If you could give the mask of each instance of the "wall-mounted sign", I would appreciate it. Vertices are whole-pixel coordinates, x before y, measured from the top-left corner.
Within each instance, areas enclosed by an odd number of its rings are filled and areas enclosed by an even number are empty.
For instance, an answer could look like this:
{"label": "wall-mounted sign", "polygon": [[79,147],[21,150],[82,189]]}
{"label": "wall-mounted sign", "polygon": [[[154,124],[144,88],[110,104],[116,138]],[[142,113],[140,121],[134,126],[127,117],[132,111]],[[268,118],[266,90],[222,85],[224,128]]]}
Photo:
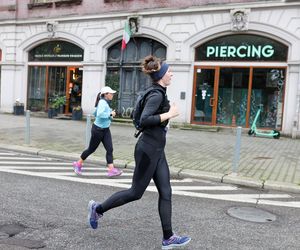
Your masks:
{"label": "wall-mounted sign", "polygon": [[232,35],[220,37],[212,40],[203,44],[196,48],[196,52],[195,59],[197,61],[287,61],[287,57],[288,47],[280,43],[269,38],[264,37],[255,35],[241,34],[236,35]]}
{"label": "wall-mounted sign", "polygon": [[29,61],[83,61],[83,49],[82,49],[76,45],[73,44],[65,41],[51,41],[42,44],[36,47],[29,52]]}

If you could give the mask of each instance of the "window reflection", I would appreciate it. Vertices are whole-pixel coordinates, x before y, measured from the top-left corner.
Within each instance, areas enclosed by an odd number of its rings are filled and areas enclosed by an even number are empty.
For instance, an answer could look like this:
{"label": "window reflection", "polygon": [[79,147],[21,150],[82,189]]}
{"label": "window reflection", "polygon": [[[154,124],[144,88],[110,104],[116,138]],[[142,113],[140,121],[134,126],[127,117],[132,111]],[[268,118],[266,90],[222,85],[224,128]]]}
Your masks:
{"label": "window reflection", "polygon": [[256,125],[259,127],[265,127],[270,128],[281,129],[282,123],[283,94],[284,90],[285,73],[285,69],[279,68],[257,68],[253,70],[253,79],[251,95],[250,112],[250,126],[254,119],[260,105],[261,108],[261,112],[258,120]]}

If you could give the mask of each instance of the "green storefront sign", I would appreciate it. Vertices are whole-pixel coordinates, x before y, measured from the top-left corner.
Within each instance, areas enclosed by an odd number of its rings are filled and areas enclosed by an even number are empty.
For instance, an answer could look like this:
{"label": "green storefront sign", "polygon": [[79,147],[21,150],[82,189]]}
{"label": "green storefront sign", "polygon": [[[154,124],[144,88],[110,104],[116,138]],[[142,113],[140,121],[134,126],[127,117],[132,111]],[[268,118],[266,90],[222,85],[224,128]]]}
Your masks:
{"label": "green storefront sign", "polygon": [[82,49],[76,45],[73,44],[65,41],[51,41],[42,44],[36,47],[29,52],[29,61],[83,61],[83,49]]}
{"label": "green storefront sign", "polygon": [[196,52],[195,59],[197,61],[286,61],[287,57],[288,47],[278,42],[268,38],[260,36],[254,35],[250,35],[241,34],[237,35],[233,35],[220,37],[205,43],[196,48]]}

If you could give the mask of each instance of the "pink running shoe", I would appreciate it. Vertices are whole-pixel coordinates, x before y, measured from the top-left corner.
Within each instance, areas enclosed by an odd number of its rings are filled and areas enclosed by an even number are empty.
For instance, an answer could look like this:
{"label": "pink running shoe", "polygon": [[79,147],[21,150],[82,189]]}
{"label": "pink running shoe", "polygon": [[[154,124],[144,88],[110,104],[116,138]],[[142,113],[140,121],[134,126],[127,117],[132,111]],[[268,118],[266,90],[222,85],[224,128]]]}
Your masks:
{"label": "pink running shoe", "polygon": [[119,169],[114,167],[114,168],[108,170],[107,175],[109,177],[119,176],[123,173],[122,170]]}
{"label": "pink running shoe", "polygon": [[82,164],[76,161],[74,163],[73,161],[73,166],[74,172],[78,175],[82,175]]}

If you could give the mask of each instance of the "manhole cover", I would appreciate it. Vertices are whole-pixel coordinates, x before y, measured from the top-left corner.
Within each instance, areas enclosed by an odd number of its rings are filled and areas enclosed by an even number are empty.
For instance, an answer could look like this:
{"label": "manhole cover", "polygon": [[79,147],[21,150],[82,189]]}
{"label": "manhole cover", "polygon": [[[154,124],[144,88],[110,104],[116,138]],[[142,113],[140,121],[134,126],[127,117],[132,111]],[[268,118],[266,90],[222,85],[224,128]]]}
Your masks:
{"label": "manhole cover", "polygon": [[247,221],[264,223],[268,222],[272,222],[276,220],[276,216],[268,212],[258,208],[252,207],[233,207],[229,209],[228,210],[228,214],[233,217],[243,220]]}

